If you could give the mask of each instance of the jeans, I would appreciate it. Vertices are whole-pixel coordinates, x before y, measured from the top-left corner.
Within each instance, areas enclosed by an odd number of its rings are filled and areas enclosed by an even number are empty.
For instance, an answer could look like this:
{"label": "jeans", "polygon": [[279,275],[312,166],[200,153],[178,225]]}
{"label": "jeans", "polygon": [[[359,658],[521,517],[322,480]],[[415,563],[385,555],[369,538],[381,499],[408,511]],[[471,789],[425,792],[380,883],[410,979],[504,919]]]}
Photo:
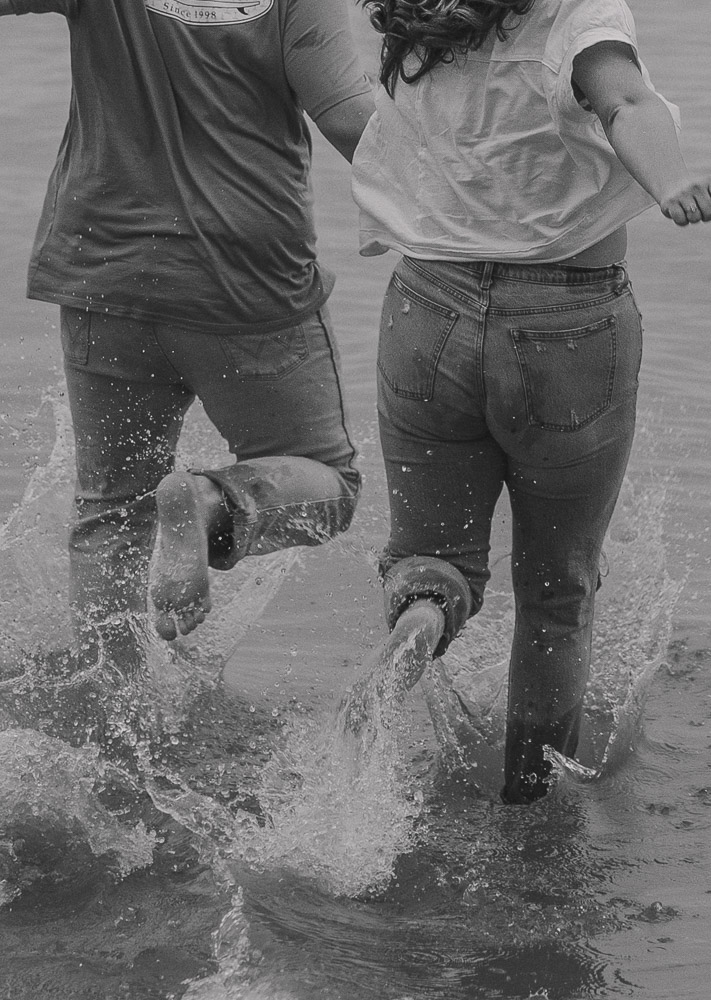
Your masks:
{"label": "jeans", "polygon": [[576,749],[589,668],[594,606],[602,544],[621,485],[633,439],[642,339],[641,323],[624,265],[590,269],[541,264],[432,262],[403,258],[394,271],[384,301],[378,359],[379,420],[391,505],[391,533],[383,559],[383,572],[405,557],[416,555],[445,559],[462,573],[471,587],[474,614],[481,608],[487,581],[492,516],[503,486],[507,487],[512,513],[512,578],[516,616],[510,663],[504,799],[524,802],[543,794],[549,767],[542,750],[546,744],[572,757]]}
{"label": "jeans", "polygon": [[[235,512],[234,534],[211,541],[210,562],[215,568],[227,569],[240,557],[290,546],[316,544],[349,527],[359,491],[360,476],[353,466],[356,453],[347,428],[338,357],[326,309],[291,328],[272,333],[230,337],[181,329],[174,324],[142,322],[111,315],[62,307],[61,328],[67,383],[76,444],[76,518],[70,534],[71,599],[77,621],[95,621],[145,611],[148,569],[156,531],[155,491],[161,479],[172,471],[183,418],[196,396],[202,400],[206,413],[227,442],[238,462],[222,470],[198,470],[221,485],[229,508]],[[246,506],[253,512],[247,529],[238,514]]]}

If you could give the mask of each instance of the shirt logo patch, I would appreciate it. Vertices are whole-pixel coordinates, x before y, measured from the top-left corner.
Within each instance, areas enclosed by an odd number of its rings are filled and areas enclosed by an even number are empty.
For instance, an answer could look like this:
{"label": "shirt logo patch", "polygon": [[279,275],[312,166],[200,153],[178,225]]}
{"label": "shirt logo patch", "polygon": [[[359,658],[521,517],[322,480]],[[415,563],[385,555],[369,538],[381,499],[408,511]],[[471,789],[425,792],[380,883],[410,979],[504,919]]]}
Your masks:
{"label": "shirt logo patch", "polygon": [[232,24],[252,21],[266,14],[273,6],[275,0],[144,0],[146,8],[155,12],[188,24]]}

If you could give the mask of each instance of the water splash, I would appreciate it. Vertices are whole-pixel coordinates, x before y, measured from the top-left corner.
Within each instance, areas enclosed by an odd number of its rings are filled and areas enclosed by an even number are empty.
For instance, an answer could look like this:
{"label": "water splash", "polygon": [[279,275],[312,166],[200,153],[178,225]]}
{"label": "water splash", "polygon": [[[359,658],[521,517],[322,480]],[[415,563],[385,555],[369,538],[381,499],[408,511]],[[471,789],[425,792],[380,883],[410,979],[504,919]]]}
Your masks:
{"label": "water splash", "polygon": [[[47,876],[56,876],[56,872],[27,863],[28,854],[35,854],[50,843],[61,846],[61,862],[76,879],[84,862],[80,852],[74,866],[66,856],[73,846],[79,852],[85,844],[96,858],[106,858],[110,869],[118,878],[152,862],[155,839],[141,822],[128,826],[117,819],[102,805],[96,791],[107,780],[107,767],[101,760],[97,749],[90,747],[73,748],[61,741],[32,730],[8,729],[0,733],[0,869],[6,869],[0,886],[4,885],[2,902],[8,902],[32,881]],[[58,850],[53,850],[49,861],[56,865]]]}
{"label": "water splash", "polygon": [[411,741],[408,712],[400,711],[395,725],[372,728],[366,744],[360,735],[342,732],[328,713],[315,717],[294,718],[284,727],[267,763],[260,768],[254,784],[252,801],[258,803],[257,811],[232,808],[186,785],[180,774],[159,767],[153,759],[142,764],[143,782],[155,805],[194,833],[225,884],[230,885],[246,869],[258,872],[282,870],[311,879],[332,896],[353,897],[381,890],[392,878],[396,863],[416,843],[415,824],[422,807],[422,792],[407,774],[407,751]]}
{"label": "water splash", "polygon": [[[67,523],[72,505],[74,457],[71,423],[62,383],[46,391],[43,403],[53,416],[55,438],[48,462],[33,471],[22,500],[0,531],[0,599],[3,626],[0,636],[0,737],[6,765],[1,780],[7,803],[12,803],[13,788],[23,789],[23,775],[33,774],[33,804],[27,816],[46,826],[54,816],[63,828],[75,821],[77,838],[84,832],[91,851],[102,849],[98,836],[114,841],[119,856],[140,865],[151,861],[147,854],[134,851],[134,834],[110,819],[94,792],[104,775],[96,746],[100,745],[127,786],[135,782],[137,768],[145,766],[150,784],[163,776],[150,758],[154,743],[180,731],[186,715],[200,693],[219,684],[222,670],[237,643],[275,594],[299,555],[295,549],[241,562],[230,574],[213,574],[215,610],[198,634],[167,644],[158,639],[145,616],[134,616],[124,624],[133,630],[143,654],[143,670],[128,678],[104,658],[88,669],[74,656],[68,617],[68,558],[66,550]],[[181,455],[187,465],[190,446],[199,443],[201,464],[224,462],[215,456],[220,444],[201,423],[199,414],[187,427]],[[13,822],[20,800],[0,814],[0,832]],[[41,780],[41,760],[48,758],[47,781]],[[0,901],[7,901],[10,890],[4,886]]]}
{"label": "water splash", "polygon": [[73,476],[73,448],[70,418],[62,385],[47,390],[41,403],[52,410],[55,434],[54,444],[47,462],[33,471],[21,501],[9,519],[0,529],[0,586],[2,614],[0,633],[0,671],[10,669],[21,657],[70,644],[70,636],[66,612],[67,600],[68,558],[66,550],[66,512],[70,511]]}
{"label": "water splash", "polygon": [[334,895],[352,897],[382,889],[392,878],[396,861],[414,846],[414,824],[421,811],[422,796],[418,788],[410,788],[405,769],[406,725],[403,719],[396,728],[380,728],[365,752],[360,738],[335,729],[332,720],[302,720],[289,728],[283,745],[262,772],[258,794],[269,820],[260,838],[257,859],[260,866],[269,869],[285,867],[316,879]]}
{"label": "water splash", "polygon": [[184,995],[184,1000],[224,1000],[228,996],[234,1000],[295,1000],[293,994],[285,992],[268,977],[259,976],[262,953],[251,944],[249,925],[244,913],[243,893],[240,889],[232,899],[232,906],[213,935],[213,953],[219,964],[219,971],[210,977],[192,983]]}
{"label": "water splash", "polygon": [[[0,643],[0,725],[12,766],[7,768],[8,811],[0,814],[0,829],[11,832],[0,844],[0,906],[19,892],[12,855],[16,816],[30,816],[35,830],[54,827],[109,861],[117,875],[149,863],[156,839],[144,825],[127,822],[105,808],[96,790],[107,777],[88,738],[102,726],[128,750],[134,773],[115,765],[114,777],[149,793],[156,807],[192,833],[201,853],[226,887],[233,889],[250,878],[301,879],[317,885],[327,900],[387,895],[409,856],[420,865],[422,842],[436,836],[420,781],[413,776],[413,752],[421,728],[416,696],[395,702],[380,696],[369,701],[368,738],[345,731],[336,711],[292,716],[249,788],[259,808],[245,809],[191,783],[178,758],[173,768],[154,754],[156,740],[180,733],[200,691],[218,689],[222,667],[242,635],[275,594],[297,555],[293,550],[241,563],[233,572],[216,577],[216,608],[198,634],[169,646],[157,640],[143,619],[133,623],[145,652],[146,672],[117,687],[109,671],[74,673],[62,652],[67,637],[63,505],[69,510],[72,478],[67,416],[61,395],[47,398],[55,413],[58,439],[46,468],[35,470],[22,503],[0,536],[2,589],[6,631]],[[590,772],[560,759],[566,779],[597,779],[623,760],[641,711],[645,689],[664,655],[677,587],[667,576],[661,534],[664,493],[660,486],[637,491],[627,483],[605,548],[612,572],[600,596],[587,718],[600,737]],[[486,614],[476,619],[423,684],[439,743],[453,765],[463,764],[484,788],[498,787],[481,764],[486,747],[499,757],[505,719],[506,667],[513,612],[509,594],[490,594]],[[453,940],[453,957],[470,952],[473,931],[485,947],[509,933],[512,945],[548,943],[551,913],[566,926],[583,916],[592,928],[608,926],[598,912],[574,898],[568,911],[555,898],[525,899],[512,882],[503,896],[491,896],[481,864],[501,870],[495,892],[503,892],[503,849],[493,835],[487,847],[485,811],[476,813],[477,837],[466,827],[460,836],[473,842],[458,914],[462,932],[430,912],[396,929],[408,939],[422,932],[424,953],[429,937]],[[215,938],[216,975],[189,985],[187,996],[193,1000],[294,1000],[288,976],[282,981],[260,957],[239,891]],[[85,691],[86,711],[79,725],[64,731],[60,721],[76,710],[79,691]],[[461,738],[462,726],[477,733],[476,760]],[[445,837],[456,839],[456,815],[450,810]],[[492,941],[486,938],[482,914],[491,916]],[[25,770],[32,775],[29,794],[22,788]],[[42,768],[48,758],[53,761],[45,779]],[[461,916],[472,913],[473,927]]]}

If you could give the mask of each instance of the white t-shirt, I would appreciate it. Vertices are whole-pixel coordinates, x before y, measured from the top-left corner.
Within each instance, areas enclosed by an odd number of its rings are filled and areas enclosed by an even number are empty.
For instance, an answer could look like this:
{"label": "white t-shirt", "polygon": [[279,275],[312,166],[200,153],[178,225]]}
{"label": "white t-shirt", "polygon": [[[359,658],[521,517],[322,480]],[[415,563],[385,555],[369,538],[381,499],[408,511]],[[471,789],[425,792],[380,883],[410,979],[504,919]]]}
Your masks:
{"label": "white t-shirt", "polygon": [[[561,261],[591,246],[655,203],[618,160],[595,113],[580,106],[572,89],[573,58],[583,50],[606,39],[620,41],[632,46],[648,88],[654,88],[638,56],[633,17],[623,0],[538,0],[503,42],[492,32],[481,49],[436,67],[413,85],[398,80],[392,100],[382,86],[376,96],[376,111],[365,130],[354,159],[353,192],[361,211],[361,254],[369,256],[393,249],[417,259]],[[679,109],[667,103],[678,127]],[[412,57],[407,69],[414,70],[419,63]]]}

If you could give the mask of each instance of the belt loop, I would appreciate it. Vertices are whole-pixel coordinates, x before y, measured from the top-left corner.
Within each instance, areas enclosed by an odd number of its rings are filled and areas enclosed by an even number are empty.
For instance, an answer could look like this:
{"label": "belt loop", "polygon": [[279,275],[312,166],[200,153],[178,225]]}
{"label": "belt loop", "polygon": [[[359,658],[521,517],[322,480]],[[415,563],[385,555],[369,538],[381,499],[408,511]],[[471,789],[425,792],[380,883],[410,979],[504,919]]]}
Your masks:
{"label": "belt loop", "polygon": [[483,268],[481,275],[481,286],[482,290],[488,291],[490,287],[493,277],[493,273],[495,265],[495,262],[491,261],[484,261]]}

